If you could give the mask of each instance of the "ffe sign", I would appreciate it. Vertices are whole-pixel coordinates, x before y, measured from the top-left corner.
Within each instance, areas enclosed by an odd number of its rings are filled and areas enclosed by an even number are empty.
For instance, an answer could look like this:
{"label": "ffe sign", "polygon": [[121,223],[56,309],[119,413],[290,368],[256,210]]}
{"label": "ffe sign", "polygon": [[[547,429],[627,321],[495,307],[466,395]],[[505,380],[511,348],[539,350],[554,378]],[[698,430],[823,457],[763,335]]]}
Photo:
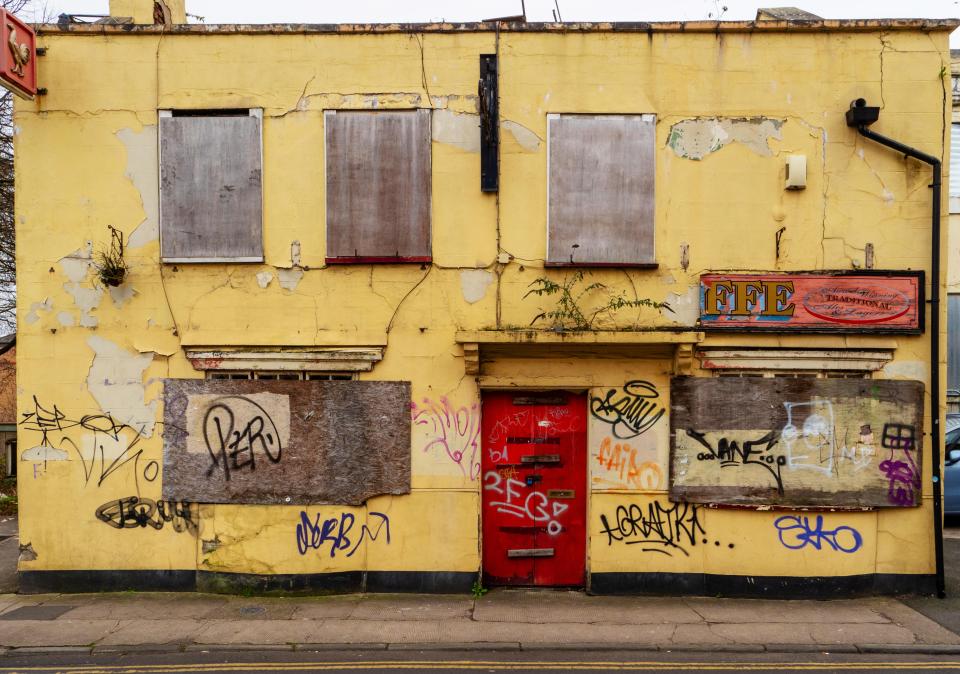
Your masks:
{"label": "ffe sign", "polygon": [[37,92],[36,63],[36,38],[34,30],[6,11],[0,9],[0,84],[22,98],[32,100]]}

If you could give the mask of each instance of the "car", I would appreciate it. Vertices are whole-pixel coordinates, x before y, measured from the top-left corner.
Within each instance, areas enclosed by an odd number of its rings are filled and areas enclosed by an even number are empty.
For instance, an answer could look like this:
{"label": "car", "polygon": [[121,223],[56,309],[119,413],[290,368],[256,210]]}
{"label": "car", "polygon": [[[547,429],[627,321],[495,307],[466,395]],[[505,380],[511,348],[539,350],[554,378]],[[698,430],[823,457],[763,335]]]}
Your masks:
{"label": "car", "polygon": [[944,486],[944,514],[949,516],[960,515],[960,413],[949,413],[946,418],[944,438],[944,448],[945,466],[943,474]]}

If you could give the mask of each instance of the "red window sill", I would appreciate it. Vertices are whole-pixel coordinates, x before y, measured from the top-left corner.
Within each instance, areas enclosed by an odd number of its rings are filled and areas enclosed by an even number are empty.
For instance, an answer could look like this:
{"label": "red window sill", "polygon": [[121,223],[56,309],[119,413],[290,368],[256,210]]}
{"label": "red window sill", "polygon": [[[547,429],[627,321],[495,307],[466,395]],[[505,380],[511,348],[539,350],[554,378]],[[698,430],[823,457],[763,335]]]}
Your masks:
{"label": "red window sill", "polygon": [[618,262],[613,263],[599,262],[586,262],[576,261],[574,262],[546,262],[545,266],[549,268],[624,268],[651,269],[657,269],[659,265],[655,262],[647,263],[640,263]]}

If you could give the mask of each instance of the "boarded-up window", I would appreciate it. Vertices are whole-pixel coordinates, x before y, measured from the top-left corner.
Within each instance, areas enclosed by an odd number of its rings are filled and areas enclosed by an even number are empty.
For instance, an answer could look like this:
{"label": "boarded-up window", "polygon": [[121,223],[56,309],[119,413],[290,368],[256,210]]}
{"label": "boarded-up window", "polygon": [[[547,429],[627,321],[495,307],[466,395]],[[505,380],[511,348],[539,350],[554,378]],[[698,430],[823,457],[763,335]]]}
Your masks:
{"label": "boarded-up window", "polygon": [[161,241],[162,259],[167,262],[263,262],[262,231],[261,124],[260,111],[199,114],[162,111],[160,121]]}
{"label": "boarded-up window", "polygon": [[431,192],[431,146],[430,113],[427,109],[411,111],[328,111],[325,116],[326,133],[327,235],[328,262],[429,261],[431,257],[430,236]]}
{"label": "boarded-up window", "polygon": [[647,266],[655,264],[654,249],[654,183],[655,115],[550,115],[548,121],[548,265],[628,265]]}

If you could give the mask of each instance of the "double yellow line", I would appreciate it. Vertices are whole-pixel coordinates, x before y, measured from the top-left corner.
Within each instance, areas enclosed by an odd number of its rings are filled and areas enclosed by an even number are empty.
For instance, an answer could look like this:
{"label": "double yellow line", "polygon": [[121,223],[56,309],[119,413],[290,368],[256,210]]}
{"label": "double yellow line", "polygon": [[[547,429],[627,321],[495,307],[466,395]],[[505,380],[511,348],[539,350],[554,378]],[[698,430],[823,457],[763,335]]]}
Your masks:
{"label": "double yellow line", "polygon": [[14,674],[22,672],[48,672],[62,674],[160,674],[178,672],[274,672],[376,670],[479,670],[522,671],[747,671],[767,670],[788,671],[848,671],[960,669],[960,661],[867,662],[800,662],[796,663],[760,662],[672,662],[640,661],[636,662],[542,661],[481,661],[477,660],[425,661],[398,660],[393,661],[347,662],[235,663],[186,663],[182,664],[111,666],[84,665],[71,667],[56,666],[4,668],[0,660],[0,670]]}

